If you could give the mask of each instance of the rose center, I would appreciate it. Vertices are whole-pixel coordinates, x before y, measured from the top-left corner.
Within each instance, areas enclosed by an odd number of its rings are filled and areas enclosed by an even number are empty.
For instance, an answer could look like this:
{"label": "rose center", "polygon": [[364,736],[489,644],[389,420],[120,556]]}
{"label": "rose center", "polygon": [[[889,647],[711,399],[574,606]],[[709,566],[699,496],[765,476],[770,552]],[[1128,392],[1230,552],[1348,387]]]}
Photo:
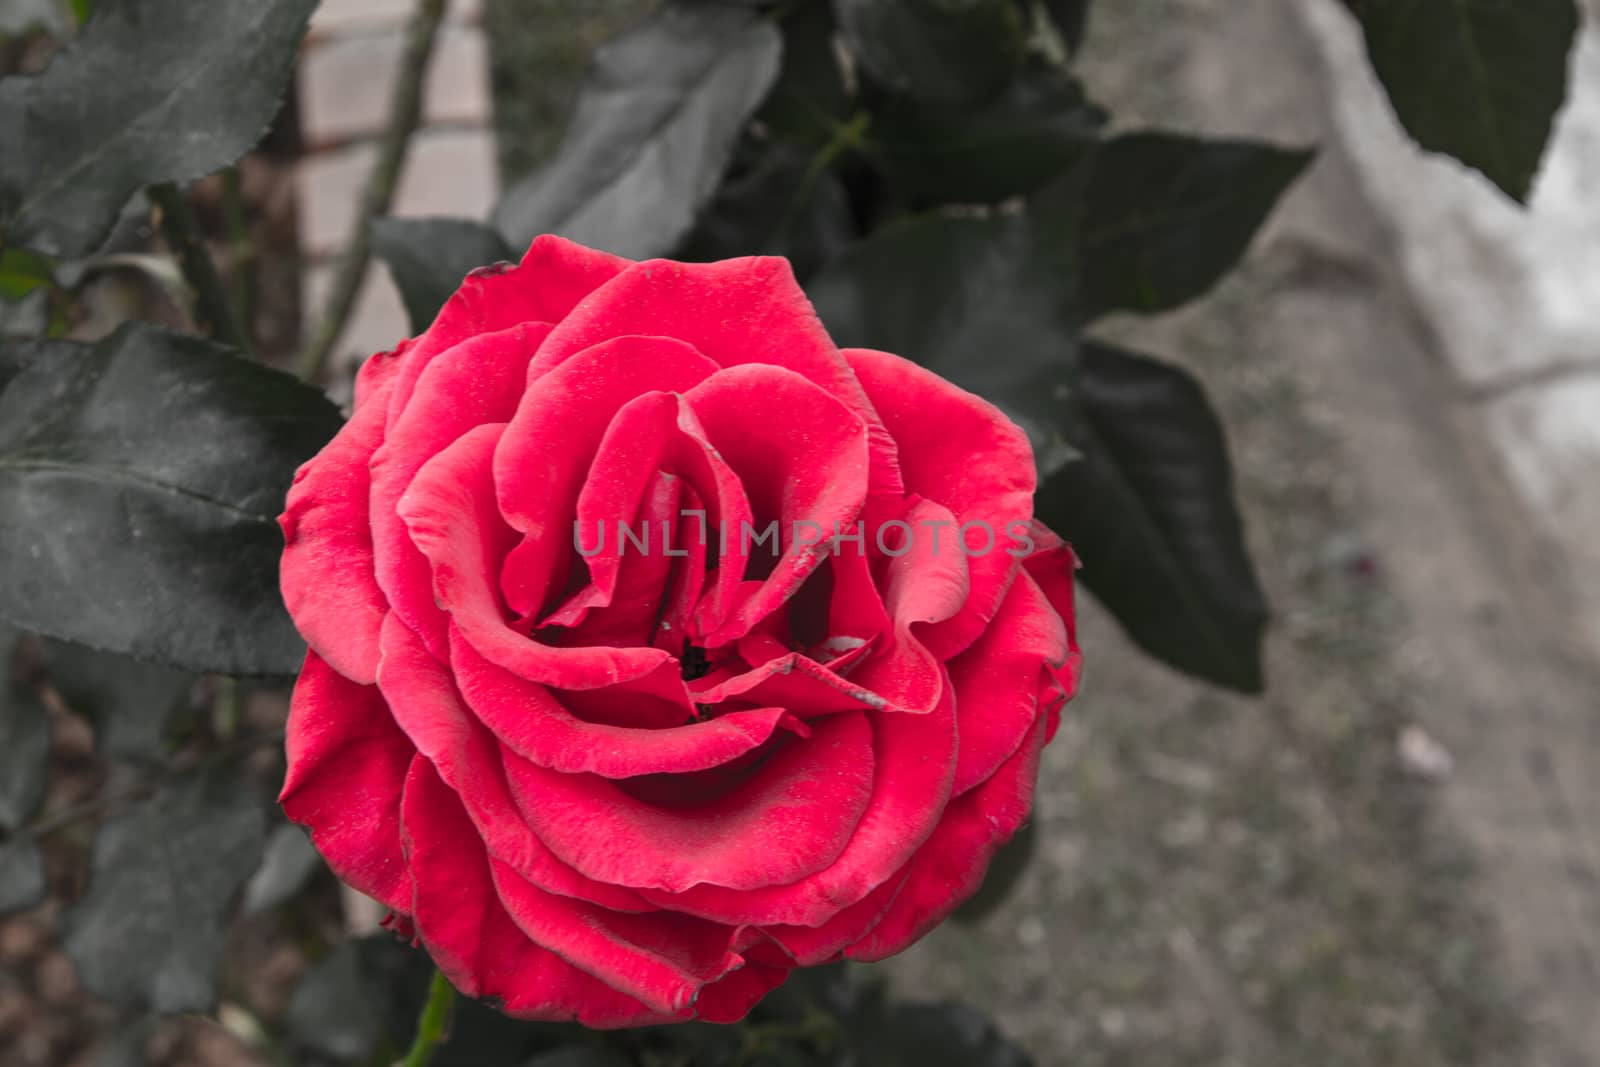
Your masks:
{"label": "rose center", "polygon": [[683,681],[692,681],[703,677],[711,671],[711,664],[705,649],[692,644],[686,638],[680,660]]}

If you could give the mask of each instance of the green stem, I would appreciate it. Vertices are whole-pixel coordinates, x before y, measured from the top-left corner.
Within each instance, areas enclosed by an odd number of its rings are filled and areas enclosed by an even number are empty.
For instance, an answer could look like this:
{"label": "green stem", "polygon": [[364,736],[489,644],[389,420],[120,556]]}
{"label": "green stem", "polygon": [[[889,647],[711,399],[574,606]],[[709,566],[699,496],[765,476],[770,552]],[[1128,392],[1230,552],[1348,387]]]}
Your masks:
{"label": "green stem", "polygon": [[224,219],[231,251],[236,306],[243,321],[248,324],[254,321],[254,299],[256,280],[255,260],[256,255],[243,195],[241,175],[238,166],[233,166],[224,171],[222,177],[223,193],[222,198]]}
{"label": "green stem", "polygon": [[147,193],[153,203],[160,209],[162,233],[177,258],[184,277],[195,293],[197,319],[218,339],[247,355],[253,355],[253,345],[235,313],[225,285],[207,249],[198,224],[183,192],[174,183],[161,183],[149,187]]}
{"label": "green stem", "polygon": [[446,7],[445,0],[420,0],[407,30],[406,44],[390,106],[388,120],[351,235],[335,269],[334,279],[322,317],[300,364],[301,377],[311,382],[319,378],[326,362],[338,342],[356,302],[371,256],[370,221],[389,212],[412,136],[421,121],[426,74]]}
{"label": "green stem", "polygon": [[811,159],[802,177],[795,195],[790,202],[775,232],[779,234],[787,233],[813,195],[820,180],[845,151],[862,147],[869,130],[871,115],[863,110],[853,115],[849,121],[838,126],[830,139]]}
{"label": "green stem", "polygon": [[411,1047],[399,1067],[426,1067],[430,1063],[437,1048],[444,1040],[456,991],[442,972],[435,971],[429,988],[428,997],[419,1018],[416,1036]]}

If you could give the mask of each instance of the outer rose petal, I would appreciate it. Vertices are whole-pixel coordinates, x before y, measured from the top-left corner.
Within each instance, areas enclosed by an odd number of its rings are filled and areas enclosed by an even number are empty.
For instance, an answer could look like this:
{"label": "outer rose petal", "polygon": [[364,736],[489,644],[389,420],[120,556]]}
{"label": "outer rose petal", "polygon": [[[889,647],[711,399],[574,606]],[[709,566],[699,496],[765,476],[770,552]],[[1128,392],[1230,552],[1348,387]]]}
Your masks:
{"label": "outer rose petal", "polygon": [[416,887],[411,911],[416,933],[437,965],[456,988],[468,996],[495,999],[506,1013],[520,1018],[579,1022],[595,1028],[619,1028],[672,1021],[685,1016],[654,1010],[536,945],[517,927],[496,892],[487,857],[475,829],[456,795],[447,787],[427,760],[418,756],[407,777],[402,812],[408,861]]}
{"label": "outer rose petal", "polygon": [[548,372],[582,349],[613,337],[634,334],[664,335],[683,339],[725,368],[758,363],[790,370],[813,382],[853,410],[868,425],[872,462],[871,492],[897,496],[902,490],[896,444],[815,314],[786,260],[774,257],[750,257],[700,265],[659,259],[635,264],[600,288],[562,320],[534,363],[533,374]]}
{"label": "outer rose petal", "polygon": [[554,236],[542,236],[534,240],[520,264],[480,268],[468,275],[425,333],[414,340],[395,379],[395,402],[390,423],[408,406],[417,380],[433,359],[467,339],[524,324],[559,322],[588,294],[626,268],[631,262]]}
{"label": "outer rose petal", "polygon": [[987,541],[982,525],[971,528],[969,543],[974,553],[968,557],[970,593],[958,615],[924,633],[924,641],[943,659],[971,644],[994,613],[1016,569],[1017,559],[1007,553],[1010,526],[1030,521],[1037,472],[1025,433],[993,405],[903,358],[866,349],[847,349],[843,353],[898,444],[906,489],[948,507],[960,523],[987,523],[996,543],[990,551],[977,555]]}
{"label": "outer rose petal", "polygon": [[[1034,522],[1030,530],[1038,550],[1025,560],[1024,566],[1063,621],[1067,635],[1068,652],[1063,662],[1049,664],[1061,689],[1061,700],[1069,699],[1076,691],[1081,678],[1082,659],[1076,637],[1074,597],[1074,574],[1079,565],[1077,558],[1068,545],[1041,524]],[[1053,715],[1046,742],[1053,737],[1058,719]]]}
{"label": "outer rose petal", "polygon": [[371,511],[377,579],[398,615],[421,636],[435,655],[444,655],[446,619],[432,597],[429,563],[412,543],[397,507],[418,473],[433,457],[479,425],[502,423],[513,415],[523,393],[527,364],[550,327],[543,324],[520,324],[499,332],[475,336],[436,357],[418,378],[407,411],[390,420],[386,441],[372,459]]}
{"label": "outer rose petal", "polygon": [[1013,583],[992,624],[972,647],[948,665],[956,694],[960,753],[952,792],[957,797],[990,778],[1019,747],[1035,722],[1042,677],[1053,665],[1066,662],[1068,651],[1067,635],[1061,620],[1031,577],[1023,573]]}
{"label": "outer rose petal", "polygon": [[863,940],[845,950],[846,957],[867,961],[883,959],[904,949],[938,925],[979,888],[992,856],[1026,820],[1031,808],[1040,755],[1045,741],[1045,719],[1040,716],[1024,744],[989,780],[951,803],[937,829],[910,862],[908,879],[886,915]]}
{"label": "outer rose petal", "polygon": [[378,657],[378,633],[389,605],[375,578],[373,537],[369,509],[371,458],[381,444],[391,382],[376,372],[366,377],[370,391],[335,438],[297,471],[279,522],[286,540],[280,568],[281,591],[290,615],[308,644],[345,676],[368,686],[375,681]]}
{"label": "outer rose petal", "polygon": [[380,683],[401,727],[466,806],[478,837],[492,854],[547,891],[586,900],[617,910],[644,911],[651,907],[629,889],[588,879],[557,858],[525,823],[512,797],[501,766],[502,752],[497,742],[466,710],[445,667],[432,659],[417,637],[391,616],[385,625]]}
{"label": "outer rose petal", "polygon": [[279,801],[289,819],[308,828],[314,845],[342,880],[398,912],[410,911],[413,885],[401,851],[400,800],[405,776],[417,751],[395,722],[376,687],[351,682],[310,651],[295,687],[286,736],[288,770]]}

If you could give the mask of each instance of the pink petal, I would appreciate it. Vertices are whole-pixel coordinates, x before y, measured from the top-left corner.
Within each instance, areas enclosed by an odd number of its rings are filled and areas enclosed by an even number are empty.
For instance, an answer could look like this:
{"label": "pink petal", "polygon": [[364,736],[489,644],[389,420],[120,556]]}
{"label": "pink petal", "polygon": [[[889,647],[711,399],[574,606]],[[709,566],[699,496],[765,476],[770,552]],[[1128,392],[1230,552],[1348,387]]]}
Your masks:
{"label": "pink petal", "polygon": [[910,873],[908,867],[879,886],[860,901],[843,909],[820,926],[771,925],[762,928],[764,933],[775,941],[801,966],[813,966],[841,959],[845,949],[864,939],[888,912]]}
{"label": "pink petal", "polygon": [[740,892],[712,885],[697,886],[676,894],[644,889],[640,896],[662,907],[688,912],[714,921],[819,926],[861,900],[895,876],[933,832],[947,803],[957,755],[953,700],[946,699],[929,715],[873,714],[875,774],[871,800],[844,852],[827,868],[788,885],[776,885]]}
{"label": "pink petal", "polygon": [[1039,717],[1026,742],[989,780],[951,803],[937,829],[911,861],[909,875],[888,913],[862,941],[844,951],[848,958],[868,961],[884,959],[908,947],[944,920],[979,888],[993,854],[1012,837],[1030,814],[1046,723]]}
{"label": "pink petal", "polygon": [[528,619],[538,616],[562,576],[562,562],[574,556],[572,525],[584,479],[611,422],[624,405],[647,391],[684,392],[716,370],[715,365],[682,341],[652,335],[614,338],[579,354],[540,378],[530,368],[531,385],[505,433],[493,462],[500,512],[523,538],[505,561],[500,583],[511,609]]}
{"label": "pink petal", "polygon": [[416,750],[395,722],[377,688],[352,682],[310,651],[294,690],[286,736],[288,769],[279,801],[289,819],[308,828],[314,844],[340,879],[398,912],[410,911],[412,886],[401,849],[400,802],[404,780]]}
{"label": "pink petal", "polygon": [[[801,731],[806,728],[781,707],[735,712],[706,721],[660,729],[639,729],[587,722],[572,715],[546,687],[515,677],[483,659],[458,635],[452,643],[452,669],[467,704],[508,749],[532,763],[567,774],[591,773],[606,778],[625,778],[639,775],[701,771],[733,761],[766,743],[780,727]],[[614,694],[619,702],[630,699],[627,693]]]}
{"label": "pink petal", "polygon": [[[509,612],[491,579],[517,534],[504,523],[496,506],[493,486],[495,451],[505,426],[485,425],[472,430],[428,461],[399,502],[398,509],[414,544],[432,565],[432,596],[483,656],[533,681],[576,689],[601,687],[641,678],[671,664],[671,655],[656,648],[552,647],[513,631],[505,620]],[[448,657],[448,636],[445,649],[428,649],[437,656]]]}
{"label": "pink petal", "polygon": [[497,894],[485,850],[462,804],[425,758],[417,757],[406,780],[403,809],[407,859],[416,885],[411,909],[416,934],[440,970],[464,995],[490,1000],[509,1016],[549,1021],[575,1021],[594,1028],[615,1028],[668,1022],[687,1016],[656,1010],[619,991],[534,943],[518,928]]}
{"label": "pink petal", "polygon": [[379,630],[389,605],[375,578],[374,549],[369,508],[370,480],[369,463],[382,442],[390,386],[374,372],[377,380],[351,418],[329,444],[298,470],[279,521],[286,541],[279,572],[282,595],[295,625],[310,646],[346,677],[369,686],[376,678]]}
{"label": "pink petal", "polygon": [[633,334],[660,334],[683,339],[724,368],[758,363],[794,371],[845,404],[868,425],[872,467],[871,492],[897,496],[902,490],[895,443],[797,283],[786,259],[756,256],[701,265],[662,260],[637,263],[594,292],[562,321],[534,364],[537,374],[553,369],[583,349],[610,338]]}
{"label": "pink petal", "polygon": [[958,797],[991,777],[1021,744],[1035,723],[1042,674],[1067,658],[1067,636],[1060,619],[1033,580],[1024,573],[1012,585],[993,622],[975,644],[948,665],[956,696],[960,752],[952,794]]}
{"label": "pink petal", "polygon": [[641,897],[626,888],[586,878],[558,859],[530,829],[511,796],[504,774],[500,747],[489,732],[476,722],[460,700],[447,669],[430,656],[417,637],[391,616],[385,627],[379,684],[390,704],[396,721],[464,804],[479,837],[492,854],[547,891],[590,901],[617,910],[650,910]]}
{"label": "pink petal", "polygon": [[505,761],[513,792],[530,826],[554,853],[589,878],[610,884],[675,892],[703,883],[737,890],[787,884],[831,865],[849,843],[871,796],[874,766],[872,731],[862,714],[837,715],[815,726],[812,736],[778,748],[749,776],[708,801],[684,807],[666,807],[640,800],[611,780],[594,775],[565,775],[512,756]]}
{"label": "pink petal", "polygon": [[[959,613],[924,633],[924,642],[943,660],[971,644],[994,613],[1017,567],[1017,558],[1006,550],[1016,544],[1012,536],[1031,520],[1036,474],[1031,448],[1023,431],[991,404],[911,362],[892,354],[852,348],[843,353],[898,445],[906,489],[945,506],[968,531],[970,593]],[[991,532],[994,546],[982,553]]]}
{"label": "pink petal", "polygon": [[371,511],[378,581],[401,618],[423,638],[434,655],[445,655],[445,618],[433,601],[429,561],[419,552],[398,512],[401,500],[422,468],[433,458],[478,426],[503,423],[513,415],[524,391],[528,363],[549,326],[521,323],[499,332],[473,336],[435,357],[418,378],[407,410],[390,420],[387,438],[372,460]]}

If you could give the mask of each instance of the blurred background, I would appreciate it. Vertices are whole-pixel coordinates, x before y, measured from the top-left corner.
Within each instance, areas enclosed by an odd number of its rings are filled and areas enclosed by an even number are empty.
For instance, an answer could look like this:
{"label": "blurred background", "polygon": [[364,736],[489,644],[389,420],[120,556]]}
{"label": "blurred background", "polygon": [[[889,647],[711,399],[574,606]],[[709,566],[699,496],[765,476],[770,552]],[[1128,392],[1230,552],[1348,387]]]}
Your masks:
{"label": "blurred background", "polygon": [[[884,967],[906,995],[957,996],[981,1006],[1043,1066],[1600,1065],[1600,536],[1600,2],[1589,0],[1569,98],[1526,211],[1456,162],[1422,153],[1403,136],[1367,64],[1353,20],[1335,0],[1110,0],[1094,5],[1076,70],[1121,128],[1159,127],[1317,147],[1316,163],[1286,197],[1242,264],[1210,295],[1166,316],[1104,318],[1093,336],[1164,355],[1203,380],[1227,427],[1253,556],[1273,609],[1264,698],[1241,698],[1176,674],[1136,649],[1087,597],[1078,625],[1088,674],[1041,771],[1029,862],[996,875],[978,906]],[[292,354],[325,299],[381,134],[411,6],[402,0],[323,0],[304,51],[291,108],[264,146],[239,168],[238,188],[213,179],[194,198],[217,233],[242,218],[261,292],[252,327],[266,356]],[[394,214],[487,216],[500,190],[552,155],[594,47],[649,7],[647,0],[453,0],[434,58],[419,129],[397,187]],[[51,906],[0,923],[0,1063],[30,1065],[117,1063],[84,1035],[115,1030],[115,1019],[84,999],[65,956],[47,940]],[[330,364],[336,381],[409,332],[404,305],[383,267],[374,264]],[[229,950],[247,1001],[282,1006],[305,964],[291,946],[246,925]],[[269,1063],[232,1029],[193,1019],[139,1039],[162,1063]],[[111,278],[99,292],[115,316],[144,289]],[[7,71],[39,63],[40,43],[8,42]],[[345,918],[354,930],[376,920],[352,904]],[[266,693],[245,714],[282,714]]]}

